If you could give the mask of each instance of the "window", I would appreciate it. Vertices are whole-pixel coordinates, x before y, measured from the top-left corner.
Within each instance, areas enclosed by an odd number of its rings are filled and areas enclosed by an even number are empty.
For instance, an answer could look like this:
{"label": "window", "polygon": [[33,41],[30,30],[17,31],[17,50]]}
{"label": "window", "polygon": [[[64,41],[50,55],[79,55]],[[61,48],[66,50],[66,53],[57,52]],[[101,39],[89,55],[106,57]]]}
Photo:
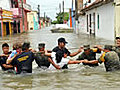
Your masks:
{"label": "window", "polygon": [[91,14],[89,14],[89,27],[91,27]]}
{"label": "window", "polygon": [[98,30],[99,28],[99,13],[97,16],[98,26]]}

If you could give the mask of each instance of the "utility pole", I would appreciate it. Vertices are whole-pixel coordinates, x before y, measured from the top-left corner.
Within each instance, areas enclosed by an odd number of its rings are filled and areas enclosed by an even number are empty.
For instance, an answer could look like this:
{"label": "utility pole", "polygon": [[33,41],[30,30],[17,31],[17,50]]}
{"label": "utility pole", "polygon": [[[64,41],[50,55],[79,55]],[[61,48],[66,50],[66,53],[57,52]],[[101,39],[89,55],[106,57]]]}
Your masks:
{"label": "utility pole", "polygon": [[40,26],[41,29],[40,20],[40,5],[38,5],[38,22]]}
{"label": "utility pole", "polygon": [[75,19],[78,20],[78,2],[79,1],[75,0]]}
{"label": "utility pole", "polygon": [[64,23],[64,0],[63,1],[63,25]]}
{"label": "utility pole", "polygon": [[44,11],[44,22],[46,18],[46,13]]}
{"label": "utility pole", "polygon": [[22,8],[22,17],[23,29],[23,33],[25,31],[24,20],[24,9],[23,4],[23,0],[21,0]]}
{"label": "utility pole", "polygon": [[61,14],[61,2],[59,5],[60,12]]}
{"label": "utility pole", "polygon": [[[46,19],[46,13],[44,11],[44,25],[45,25]],[[45,27],[45,26],[44,26],[44,27]]]}
{"label": "utility pole", "polygon": [[74,23],[73,12],[73,0],[72,0],[72,4],[71,15],[72,21],[71,19],[72,25],[72,27],[74,27]]}

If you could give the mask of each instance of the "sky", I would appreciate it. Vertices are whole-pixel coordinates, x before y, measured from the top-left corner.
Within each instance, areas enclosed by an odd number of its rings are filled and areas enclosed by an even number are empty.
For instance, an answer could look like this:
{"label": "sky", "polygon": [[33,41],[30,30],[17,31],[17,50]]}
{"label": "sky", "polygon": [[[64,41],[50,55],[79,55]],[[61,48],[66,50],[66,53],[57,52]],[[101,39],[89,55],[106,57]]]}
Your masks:
{"label": "sky", "polygon": [[[44,16],[44,12],[46,12],[46,15],[52,19],[53,20],[55,20],[56,14],[56,13],[60,11],[59,8],[59,4],[60,2],[62,6],[62,2],[63,0],[27,0],[27,3],[30,4],[33,10],[37,10],[38,3],[40,5],[41,11],[40,9],[41,15],[42,16]],[[72,0],[64,0],[65,5],[65,11],[68,12],[69,12],[69,8],[73,7],[72,6]]]}

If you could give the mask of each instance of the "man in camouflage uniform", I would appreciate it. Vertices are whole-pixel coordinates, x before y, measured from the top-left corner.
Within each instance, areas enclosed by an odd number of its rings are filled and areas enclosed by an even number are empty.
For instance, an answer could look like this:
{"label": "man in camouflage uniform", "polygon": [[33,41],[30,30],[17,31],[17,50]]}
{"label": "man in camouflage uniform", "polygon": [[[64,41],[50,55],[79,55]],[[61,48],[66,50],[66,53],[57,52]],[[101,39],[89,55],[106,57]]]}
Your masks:
{"label": "man in camouflage uniform", "polygon": [[35,54],[35,58],[36,62],[40,68],[46,69],[47,68],[50,66],[50,62],[48,60],[49,57],[45,55],[45,44],[44,43],[40,43],[39,45],[38,43],[38,47],[39,51],[36,53]]}
{"label": "man in camouflage uniform", "polygon": [[[97,48],[93,49],[90,49],[90,45],[84,45],[84,52],[79,56],[77,60],[85,60],[85,59],[89,61],[96,60],[96,53],[101,53],[101,50]],[[96,64],[92,64],[88,63],[89,64],[83,63],[84,65],[88,65],[94,67],[94,66],[98,66],[97,62]]]}
{"label": "man in camouflage uniform", "polygon": [[116,37],[116,46],[114,50],[118,55],[120,59],[120,37]]}
{"label": "man in camouflage uniform", "polygon": [[87,63],[93,63],[91,64],[100,63],[100,65],[103,61],[104,63],[104,64],[107,72],[108,71],[115,71],[120,70],[120,63],[118,55],[115,51],[112,51],[113,46],[111,45],[105,45],[104,52],[98,60],[88,61],[84,62]]}

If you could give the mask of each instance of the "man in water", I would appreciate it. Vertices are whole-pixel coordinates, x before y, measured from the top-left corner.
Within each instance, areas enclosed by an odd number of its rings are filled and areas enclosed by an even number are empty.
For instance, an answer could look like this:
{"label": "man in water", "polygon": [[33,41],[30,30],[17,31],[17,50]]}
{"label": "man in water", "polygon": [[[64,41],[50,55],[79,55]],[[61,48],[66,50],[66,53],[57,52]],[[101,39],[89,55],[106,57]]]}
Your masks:
{"label": "man in water", "polygon": [[[84,60],[85,59],[89,61],[96,60],[96,53],[101,53],[101,49],[98,48],[90,49],[90,45],[84,45],[84,52],[81,53],[81,56],[80,54],[77,60]],[[84,65],[88,65],[94,67],[94,66],[98,66],[97,62],[96,64],[87,64],[83,63]]]}
{"label": "man in water", "polygon": [[120,59],[120,37],[116,37],[116,48],[115,46],[114,50],[118,55]]}
{"label": "man in water", "polygon": [[24,42],[24,44],[22,46],[22,53],[16,56],[11,63],[12,65],[17,67],[16,73],[18,74],[25,73],[32,73],[32,63],[34,60],[34,56],[33,52],[32,52],[29,50],[30,46],[30,42]]}
{"label": "man in water", "polygon": [[103,61],[104,63],[104,64],[107,72],[108,71],[115,71],[120,70],[120,63],[118,54],[114,51],[112,50],[113,46],[111,45],[105,45],[104,52],[98,60],[89,61],[83,62],[89,64],[93,64],[100,63],[100,65]]}
{"label": "man in water", "polygon": [[5,42],[2,46],[3,53],[4,54],[0,55],[0,64],[2,68],[3,71],[12,70],[14,70],[13,66],[9,64],[6,64],[6,62],[8,58],[8,56],[12,53],[10,52],[9,51],[9,45],[6,43]]}
{"label": "man in water", "polygon": [[39,51],[36,53],[35,54],[35,58],[36,62],[40,68],[46,69],[47,68],[50,66],[50,62],[48,60],[49,57],[45,55],[45,43],[39,43],[38,46]]}
{"label": "man in water", "polygon": [[[57,53],[55,52],[60,51],[64,53],[67,52],[67,56],[68,56],[72,57],[77,55],[78,54],[82,51],[81,48],[76,52],[72,53],[70,53],[68,49],[65,47],[68,42],[66,42],[65,38],[59,38],[58,41],[58,46],[55,47],[52,51],[53,53]],[[63,66],[63,69],[67,69],[68,68],[67,64]]]}
{"label": "man in water", "polygon": [[[71,60],[67,58],[68,52],[57,51],[56,53],[52,53],[51,57],[52,55],[53,58],[52,59],[54,63],[60,67],[60,69],[65,69],[63,67],[65,66],[63,65],[73,64],[77,64],[81,63],[86,62],[86,60],[82,60],[78,61],[79,60],[75,61],[77,60]],[[50,70],[59,69],[57,68],[53,65],[51,63],[49,68]]]}

